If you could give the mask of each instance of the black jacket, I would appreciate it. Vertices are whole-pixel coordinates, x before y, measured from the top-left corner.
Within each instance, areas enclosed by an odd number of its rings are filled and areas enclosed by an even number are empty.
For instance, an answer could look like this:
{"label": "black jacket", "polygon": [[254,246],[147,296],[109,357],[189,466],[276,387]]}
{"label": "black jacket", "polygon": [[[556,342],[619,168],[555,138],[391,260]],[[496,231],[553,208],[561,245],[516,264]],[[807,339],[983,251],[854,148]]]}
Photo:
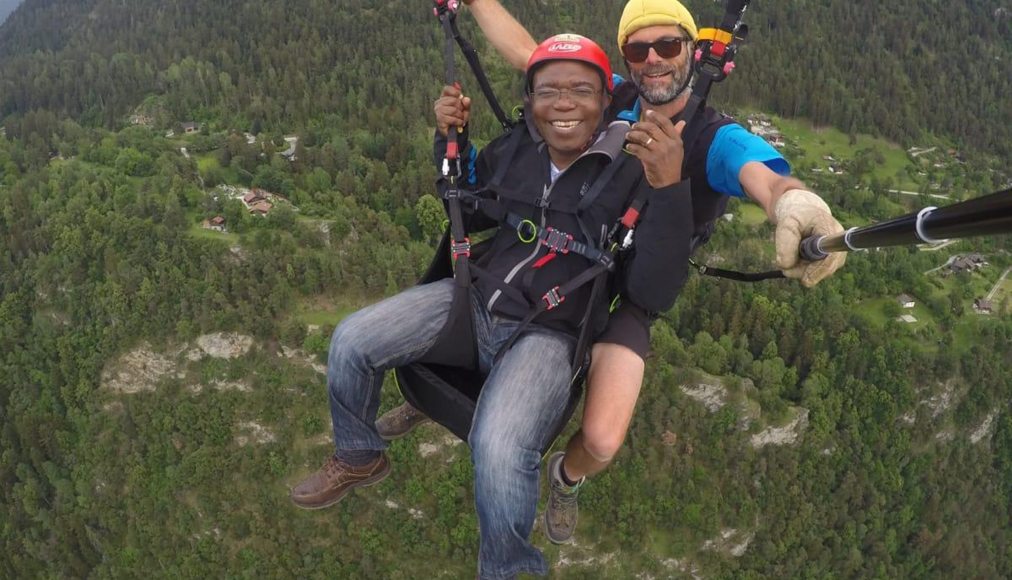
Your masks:
{"label": "black jacket", "polygon": [[[734,119],[726,116],[709,107],[704,106],[702,111],[703,121],[696,128],[694,135],[683,134],[685,141],[692,140],[691,147],[687,149],[683,162],[683,178],[691,183],[691,192],[694,218],[692,246],[693,250],[705,243],[712,234],[715,220],[725,212],[729,197],[711,188],[707,176],[707,160],[711,144],[718,130],[723,127],[735,123]],[[611,104],[605,116],[607,120],[628,118],[639,97],[635,84],[631,82],[624,82],[616,86]],[[676,123],[681,120],[679,114],[671,120]]]}
{"label": "black jacket", "polygon": [[[464,174],[474,177],[469,187],[479,190],[484,197],[498,200],[507,210],[542,227],[552,227],[573,236],[575,240],[599,247],[634,196],[642,190],[649,197],[636,232],[636,250],[620,262],[615,283],[625,299],[652,313],[670,308],[686,278],[688,253],[693,226],[692,201],[687,181],[655,191],[646,181],[639,160],[621,151],[629,124],[616,121],[603,129],[597,141],[551,183],[549,152],[532,124],[521,125],[493,141],[476,156],[465,159]],[[574,253],[559,254],[539,268],[534,266],[550,252],[545,245],[524,242],[515,228],[491,221],[477,211],[470,217],[469,231],[497,227],[486,250],[474,263],[488,275],[476,276],[473,281],[491,313],[521,320],[547,291],[576,277],[594,264],[588,258]],[[590,283],[570,293],[559,306],[540,315],[536,322],[576,336],[591,295]],[[607,317],[608,293],[601,293],[594,307],[595,315],[591,322],[592,336],[603,330]],[[620,164],[587,207],[579,207],[585,196],[594,191],[597,179],[614,163]],[[445,150],[445,140],[437,134],[435,154],[440,163]],[[514,292],[503,291],[493,278],[509,286]],[[468,151],[464,134],[460,150]]]}

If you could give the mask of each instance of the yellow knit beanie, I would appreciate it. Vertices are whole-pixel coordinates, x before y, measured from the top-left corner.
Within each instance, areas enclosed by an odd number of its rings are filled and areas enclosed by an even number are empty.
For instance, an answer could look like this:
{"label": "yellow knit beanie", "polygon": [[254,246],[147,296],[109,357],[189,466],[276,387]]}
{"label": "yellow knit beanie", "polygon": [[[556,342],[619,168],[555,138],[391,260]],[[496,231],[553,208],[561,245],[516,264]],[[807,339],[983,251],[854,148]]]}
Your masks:
{"label": "yellow knit beanie", "polygon": [[683,28],[689,35],[692,40],[697,40],[697,27],[690,12],[678,0],[630,0],[626,5],[620,21],[618,33],[618,45],[620,49],[624,45],[631,34],[643,28],[660,25],[677,25]]}

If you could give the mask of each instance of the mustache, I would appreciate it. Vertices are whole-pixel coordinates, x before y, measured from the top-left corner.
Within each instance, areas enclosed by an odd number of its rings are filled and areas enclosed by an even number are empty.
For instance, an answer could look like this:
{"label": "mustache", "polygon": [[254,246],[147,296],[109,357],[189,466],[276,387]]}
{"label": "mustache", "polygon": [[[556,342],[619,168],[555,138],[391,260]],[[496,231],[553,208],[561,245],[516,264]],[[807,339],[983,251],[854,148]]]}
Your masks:
{"label": "mustache", "polygon": [[656,65],[642,68],[639,75],[657,75],[667,73],[677,73],[677,67],[661,64]]}

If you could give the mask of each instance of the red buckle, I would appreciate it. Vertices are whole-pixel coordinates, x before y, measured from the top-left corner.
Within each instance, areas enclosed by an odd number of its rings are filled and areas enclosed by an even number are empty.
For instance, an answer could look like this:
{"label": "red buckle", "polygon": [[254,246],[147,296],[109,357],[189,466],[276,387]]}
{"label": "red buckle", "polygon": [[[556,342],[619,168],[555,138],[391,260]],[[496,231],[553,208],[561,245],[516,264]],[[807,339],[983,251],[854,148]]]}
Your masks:
{"label": "red buckle", "polygon": [[451,242],[451,251],[454,262],[461,256],[470,257],[471,251],[471,244],[469,238],[466,236],[462,242],[455,241]]}
{"label": "red buckle", "polygon": [[549,247],[550,251],[554,252],[558,251],[564,254],[569,254],[569,245],[573,240],[573,236],[551,227],[548,227],[546,237],[540,242],[544,245]]}
{"label": "red buckle", "polygon": [[560,305],[565,300],[565,296],[560,295],[558,291],[560,287],[557,286],[553,288],[542,297],[546,304],[546,310],[550,310]]}

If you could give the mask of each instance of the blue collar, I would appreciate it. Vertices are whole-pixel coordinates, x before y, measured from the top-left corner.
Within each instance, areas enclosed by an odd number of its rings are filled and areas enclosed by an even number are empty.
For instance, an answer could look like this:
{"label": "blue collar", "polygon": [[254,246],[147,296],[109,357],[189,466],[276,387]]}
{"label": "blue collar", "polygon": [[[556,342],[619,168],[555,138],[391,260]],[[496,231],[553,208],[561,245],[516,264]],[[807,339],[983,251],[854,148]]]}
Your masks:
{"label": "blue collar", "polygon": [[618,119],[627,121],[631,123],[635,123],[639,121],[641,113],[641,105],[640,100],[637,96],[633,108],[619,112],[617,116]]}

